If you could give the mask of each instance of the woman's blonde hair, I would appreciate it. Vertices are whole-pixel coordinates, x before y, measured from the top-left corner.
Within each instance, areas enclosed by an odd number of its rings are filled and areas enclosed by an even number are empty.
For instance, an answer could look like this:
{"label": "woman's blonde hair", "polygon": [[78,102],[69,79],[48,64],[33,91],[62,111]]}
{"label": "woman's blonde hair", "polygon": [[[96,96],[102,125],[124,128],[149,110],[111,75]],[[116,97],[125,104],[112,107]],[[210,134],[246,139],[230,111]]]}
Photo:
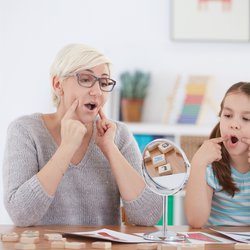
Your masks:
{"label": "woman's blonde hair", "polygon": [[[92,68],[101,64],[107,64],[110,72],[110,65],[111,63],[109,59],[101,53],[94,48],[84,44],[69,44],[61,49],[56,56],[54,61],[51,66],[50,71],[50,76],[51,82],[56,75],[61,80],[62,80],[68,77],[66,76],[80,69],[88,69]],[[60,102],[60,97],[52,89],[52,101],[57,108]]]}

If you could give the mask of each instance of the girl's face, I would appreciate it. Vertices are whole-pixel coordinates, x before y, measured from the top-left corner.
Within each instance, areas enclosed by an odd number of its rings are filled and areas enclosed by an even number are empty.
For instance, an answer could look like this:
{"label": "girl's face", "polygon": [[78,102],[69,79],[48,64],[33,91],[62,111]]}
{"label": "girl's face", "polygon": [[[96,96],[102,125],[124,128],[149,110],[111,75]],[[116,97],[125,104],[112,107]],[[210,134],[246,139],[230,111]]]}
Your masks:
{"label": "girl's face", "polygon": [[[81,86],[78,82],[78,76],[73,76],[64,80],[62,84],[63,94],[60,105],[62,105],[64,113],[65,113],[76,99],[78,98],[79,104],[76,110],[76,119],[77,119],[84,123],[88,123],[93,121],[97,115],[101,107],[106,103],[109,93],[101,90],[98,79],[92,87],[85,87]],[[89,84],[89,81],[94,79],[92,76],[100,77],[105,78],[109,78],[109,67],[105,64],[101,64],[90,69],[78,71],[81,75],[81,81],[83,85]]]}
{"label": "girl's face", "polygon": [[242,138],[250,138],[250,97],[243,93],[238,92],[236,93],[230,93],[225,97],[222,111],[220,119],[220,129],[222,137],[227,137],[228,139],[223,142],[225,146],[231,157],[234,156],[243,156],[247,157],[248,150],[249,146],[241,141]]}

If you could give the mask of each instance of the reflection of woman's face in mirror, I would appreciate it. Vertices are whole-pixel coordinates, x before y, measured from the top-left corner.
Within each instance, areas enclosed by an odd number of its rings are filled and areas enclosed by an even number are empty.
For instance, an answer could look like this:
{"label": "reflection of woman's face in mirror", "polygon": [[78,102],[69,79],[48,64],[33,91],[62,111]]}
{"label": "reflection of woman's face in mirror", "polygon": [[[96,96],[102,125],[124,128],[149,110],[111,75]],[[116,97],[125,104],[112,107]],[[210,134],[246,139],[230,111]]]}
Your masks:
{"label": "reflection of woman's face in mirror", "polygon": [[155,142],[147,146],[146,150],[145,148],[143,159],[144,159],[144,164],[147,170],[151,177],[157,177],[171,175],[186,172],[184,160],[181,154],[177,148],[167,142],[161,141],[163,142]]}

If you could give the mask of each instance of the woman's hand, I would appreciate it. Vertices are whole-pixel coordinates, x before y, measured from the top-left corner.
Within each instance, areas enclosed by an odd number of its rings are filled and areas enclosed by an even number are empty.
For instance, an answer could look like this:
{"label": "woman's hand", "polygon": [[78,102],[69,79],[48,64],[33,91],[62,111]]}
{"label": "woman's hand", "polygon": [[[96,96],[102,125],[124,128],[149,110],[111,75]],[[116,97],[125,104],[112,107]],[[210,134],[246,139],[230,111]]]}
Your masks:
{"label": "woman's hand", "polygon": [[205,141],[195,154],[192,160],[192,162],[198,162],[195,164],[191,164],[194,165],[199,165],[206,166],[214,162],[214,161],[218,161],[222,158],[221,151],[221,147],[220,143],[227,139],[223,137],[219,137],[217,138],[210,139]]}
{"label": "woman's hand", "polygon": [[71,153],[75,153],[76,151],[80,146],[85,135],[87,131],[87,129],[84,124],[74,118],[76,114],[75,113],[77,107],[79,102],[78,100],[75,100],[65,114],[62,120],[61,121],[61,145],[67,148],[73,152]]}
{"label": "woman's hand", "polygon": [[111,150],[114,145],[115,134],[116,130],[116,124],[108,119],[101,108],[99,111],[100,120],[99,118],[96,123],[97,130],[96,139],[96,143],[100,148],[105,155],[107,156],[108,154]]}

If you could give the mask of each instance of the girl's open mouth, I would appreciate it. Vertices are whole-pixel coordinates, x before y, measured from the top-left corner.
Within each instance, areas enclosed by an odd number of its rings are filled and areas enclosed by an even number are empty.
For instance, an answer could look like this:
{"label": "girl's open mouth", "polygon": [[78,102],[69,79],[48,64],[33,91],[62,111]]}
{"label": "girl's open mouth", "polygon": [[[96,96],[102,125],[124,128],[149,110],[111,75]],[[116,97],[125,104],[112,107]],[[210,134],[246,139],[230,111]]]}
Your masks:
{"label": "girl's open mouth", "polygon": [[235,136],[231,136],[230,141],[231,139],[232,144],[234,144],[238,142],[240,140]]}

